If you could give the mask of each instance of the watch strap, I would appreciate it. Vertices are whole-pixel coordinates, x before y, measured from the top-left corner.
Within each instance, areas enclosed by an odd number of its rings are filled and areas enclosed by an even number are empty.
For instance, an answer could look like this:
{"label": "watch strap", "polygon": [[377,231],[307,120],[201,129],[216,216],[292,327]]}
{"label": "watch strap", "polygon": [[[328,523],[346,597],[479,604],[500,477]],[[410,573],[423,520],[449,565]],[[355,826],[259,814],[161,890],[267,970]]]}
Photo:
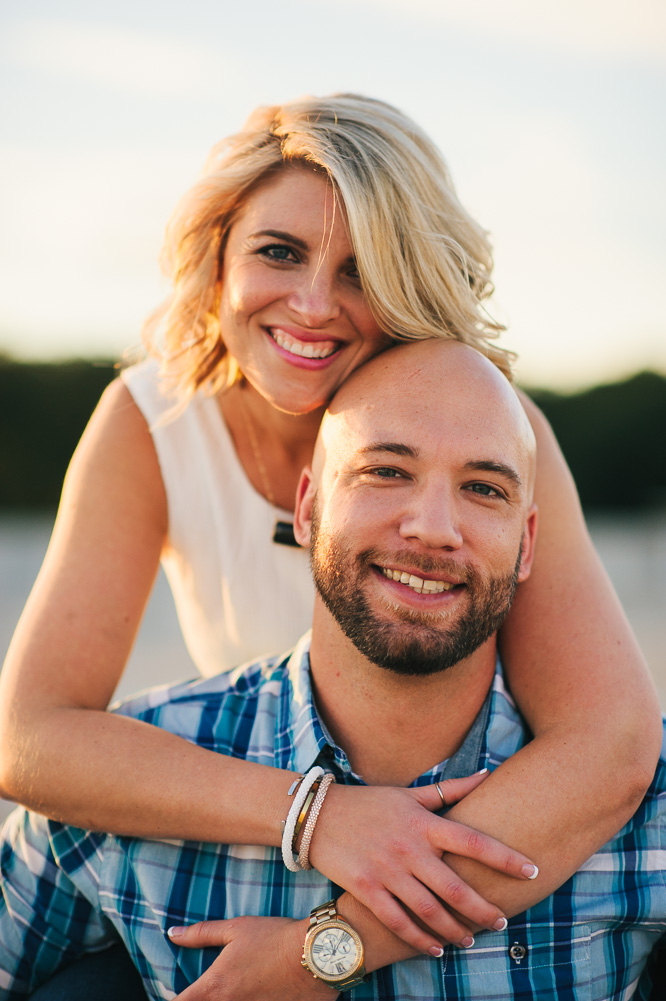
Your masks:
{"label": "watch strap", "polygon": [[312,909],[310,915],[309,927],[311,928],[323,923],[324,921],[333,920],[344,920],[339,917],[337,910],[336,901],[337,900],[333,899]]}

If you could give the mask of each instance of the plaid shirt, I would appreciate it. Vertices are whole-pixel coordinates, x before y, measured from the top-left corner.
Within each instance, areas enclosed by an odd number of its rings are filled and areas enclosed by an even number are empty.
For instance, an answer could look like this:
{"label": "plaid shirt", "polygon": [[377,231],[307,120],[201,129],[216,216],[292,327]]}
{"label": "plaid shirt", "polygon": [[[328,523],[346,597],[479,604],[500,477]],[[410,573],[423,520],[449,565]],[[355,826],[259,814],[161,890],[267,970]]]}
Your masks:
{"label": "plaid shirt", "polygon": [[[140,840],[86,832],[19,809],[6,822],[0,847],[3,883],[0,904],[0,999],[21,998],[83,952],[101,949],[122,937],[152,998],[171,998],[200,976],[219,951],[180,949],[167,938],[166,928],[199,920],[249,915],[304,916],[336,891],[318,871],[288,873],[277,850],[262,847]],[[551,897],[510,921],[505,932],[482,932],[471,950],[448,948],[440,961],[422,956],[377,971],[368,982],[343,996],[354,1001],[450,1001],[518,999],[522,1001],[585,1001],[649,997],[647,977],[640,978],[646,958],[666,927],[664,811],[666,772],[662,761],[648,795],[630,823]],[[303,773],[317,762],[334,771],[339,782],[357,782],[343,750],[332,744],[313,705],[309,677],[308,639],[304,638],[291,656],[262,661],[210,679],[150,692],[120,707],[118,711],[172,731],[211,750]],[[501,764],[530,738],[505,688],[499,664],[494,685],[478,720],[457,755],[417,779],[418,784]]]}

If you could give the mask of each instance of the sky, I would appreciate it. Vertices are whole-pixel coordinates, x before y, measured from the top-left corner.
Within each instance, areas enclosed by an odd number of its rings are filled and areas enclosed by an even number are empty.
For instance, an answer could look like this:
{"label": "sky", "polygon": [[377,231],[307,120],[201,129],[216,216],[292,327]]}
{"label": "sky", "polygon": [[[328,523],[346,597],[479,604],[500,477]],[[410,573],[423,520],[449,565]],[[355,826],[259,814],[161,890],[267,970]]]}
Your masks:
{"label": "sky", "polygon": [[661,0],[464,0],[233,0],[188,0],[114,0],[113,5],[80,0],[15,0],[0,7],[0,351],[22,358],[115,357],[139,342],[141,323],[168,291],[157,264],[165,224],[181,194],[193,183],[212,144],[238,129],[255,105],[278,103],[305,93],[362,92],[394,103],[427,129],[446,157],[463,203],[492,235],[496,263],[490,312],[509,327],[500,342],[519,353],[518,378],[526,385],[574,389],[649,368],[666,372],[666,327],[662,305],[666,261],[666,148],[662,110],[666,107],[666,7]]}

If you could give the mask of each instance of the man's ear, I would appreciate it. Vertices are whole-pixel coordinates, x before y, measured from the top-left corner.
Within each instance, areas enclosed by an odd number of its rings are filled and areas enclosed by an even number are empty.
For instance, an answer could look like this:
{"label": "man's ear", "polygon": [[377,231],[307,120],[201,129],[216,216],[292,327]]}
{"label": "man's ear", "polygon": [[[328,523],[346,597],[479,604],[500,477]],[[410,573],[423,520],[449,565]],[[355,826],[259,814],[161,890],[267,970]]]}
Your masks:
{"label": "man's ear", "polygon": [[520,566],[518,576],[518,582],[524,582],[530,575],[534,556],[537,531],[537,507],[534,503],[529,510],[527,517],[522,541],[521,558]]}
{"label": "man's ear", "polygon": [[298,543],[305,548],[309,548],[311,539],[312,510],[316,489],[313,473],[310,467],[305,467],[301,474],[296,494],[294,521],[294,535]]}

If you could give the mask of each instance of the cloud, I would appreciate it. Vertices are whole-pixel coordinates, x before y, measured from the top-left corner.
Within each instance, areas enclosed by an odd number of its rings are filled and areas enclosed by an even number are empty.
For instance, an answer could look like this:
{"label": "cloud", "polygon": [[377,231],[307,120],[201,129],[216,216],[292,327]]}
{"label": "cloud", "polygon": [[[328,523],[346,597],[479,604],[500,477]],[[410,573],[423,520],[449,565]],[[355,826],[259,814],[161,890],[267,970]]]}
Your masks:
{"label": "cloud", "polygon": [[496,301],[489,309],[510,327],[502,341],[519,353],[518,375],[525,383],[579,386],[643,367],[658,366],[666,370],[666,345],[658,293],[666,264],[663,246],[639,219],[631,231],[615,206],[629,197],[634,206],[638,196],[598,158],[588,136],[565,116],[544,113],[539,120],[517,116],[511,122],[513,132],[529,135],[528,144],[492,143],[495,155],[465,178],[464,200],[490,229],[496,250]]}
{"label": "cloud", "polygon": [[[560,0],[548,3],[531,0],[421,0],[363,0],[385,11],[389,8],[401,13],[408,13],[413,20],[424,17],[473,30],[481,37],[493,36],[504,42],[530,43],[575,53],[606,57],[663,57],[666,52],[666,6],[662,0],[632,0],[631,4],[604,0]],[[345,0],[357,6],[360,0]]]}
{"label": "cloud", "polygon": [[31,70],[48,71],[67,77],[86,80],[138,96],[188,96],[199,93],[214,82],[219,85],[221,67],[227,63],[220,52],[216,56],[207,45],[173,37],[166,37],[108,25],[96,25],[43,19],[18,23],[5,39],[5,58],[18,65]]}
{"label": "cloud", "polygon": [[[664,268],[662,158],[653,130],[659,94],[653,74],[629,73],[609,55],[653,53],[663,44],[663,16],[646,0],[618,12],[589,0],[563,0],[552,8],[520,0],[454,4],[446,0],[382,0],[355,0],[356,41],[323,59],[316,19],[303,21],[318,44],[294,31],[289,42],[300,58],[288,59],[267,30],[257,40],[238,18],[251,18],[245,4],[232,27],[186,37],[168,35],[168,23],[155,20],[156,31],[57,21],[55,15],[14,26],[1,40],[4,56],[29,71],[15,74],[13,149],[2,150],[5,181],[0,190],[0,274],[0,334],[5,345],[21,353],[58,354],[76,342],[93,349],[92,334],[115,351],[134,338],[143,317],[161,297],[155,262],[164,225],[177,199],[196,176],[210,142],[236,127],[251,105],[306,90],[361,89],[371,79],[373,91],[408,109],[445,148],[464,204],[492,233],[497,251],[497,313],[511,324],[505,342],[520,351],[522,376],[530,382],[589,382],[607,366],[633,368],[651,359],[666,369],[666,346],[659,293]],[[547,45],[586,53],[577,65],[563,57],[557,78],[547,57],[538,66]],[[89,124],[102,105],[106,117],[91,138]],[[348,30],[349,18],[337,18],[327,37]],[[366,45],[368,60],[359,59],[353,45]],[[234,53],[229,59],[214,37],[221,37]],[[81,95],[74,114],[66,104]],[[297,0],[285,0],[290,13]]]}
{"label": "cloud", "polygon": [[157,260],[166,222],[176,202],[199,168],[196,157],[170,149],[139,153],[133,150],[52,152],[46,161],[41,151],[0,146],[4,179],[0,191],[0,216],[4,219],[0,235],[0,330],[3,348],[24,355],[66,355],[76,351],[91,354],[119,352],[128,344],[136,341],[142,321],[166,293],[166,285],[160,278]]}

